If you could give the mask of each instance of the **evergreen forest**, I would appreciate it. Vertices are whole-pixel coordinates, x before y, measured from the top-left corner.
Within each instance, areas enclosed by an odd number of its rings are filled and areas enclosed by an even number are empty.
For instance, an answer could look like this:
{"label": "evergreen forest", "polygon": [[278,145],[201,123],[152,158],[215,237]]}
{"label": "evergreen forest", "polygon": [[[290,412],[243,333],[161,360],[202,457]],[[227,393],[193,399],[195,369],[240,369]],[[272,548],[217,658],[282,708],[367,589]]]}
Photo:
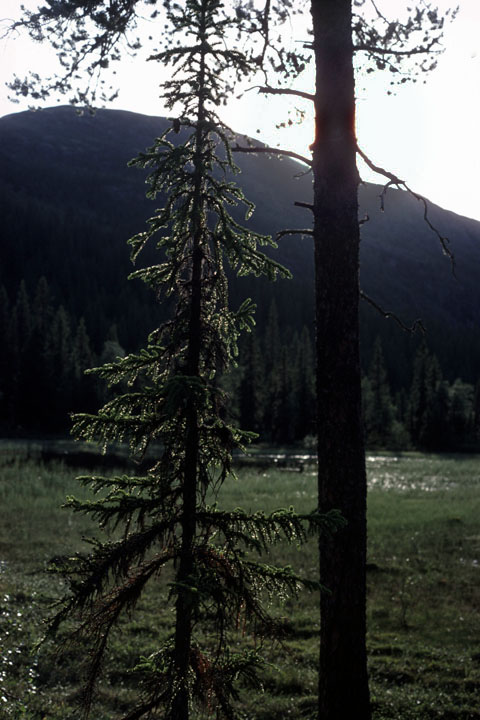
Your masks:
{"label": "evergreen forest", "polygon": [[[169,315],[168,299],[155,304],[142,283],[125,280],[131,267],[125,242],[152,212],[136,168],[127,168],[127,163],[166,120],[118,111],[100,111],[94,116],[80,116],[71,108],[61,107],[34,113],[20,113],[0,119],[0,207],[2,214],[0,257],[0,424],[2,435],[63,435],[69,432],[71,412],[91,412],[109,398],[103,381],[83,372],[137,350],[143,338]],[[362,227],[362,284],[370,296],[409,325],[421,316],[427,333],[409,333],[365,303],[361,308],[363,394],[366,441],[369,448],[416,448],[426,450],[474,450],[480,445],[480,344],[478,333],[480,298],[475,276],[480,236],[479,223],[433,207],[434,220],[448,234],[456,260],[456,278],[429,235],[420,210],[401,191],[391,191],[386,199],[384,214],[379,211],[377,186],[363,185],[360,195],[360,212],[367,208],[371,220]],[[292,273],[292,278],[269,283],[251,277],[229,278],[232,308],[249,296],[257,305],[255,328],[240,339],[238,365],[221,379],[231,398],[228,407],[232,422],[259,434],[259,441],[271,445],[314,445],[313,288],[310,238],[281,238],[278,250],[266,250]],[[299,221],[291,199],[308,199],[311,181],[296,162],[264,156],[239,158],[241,183],[255,203],[254,226],[258,232],[272,234]],[[147,248],[145,262],[152,261]]]}
{"label": "evergreen forest", "polygon": [[[0,358],[0,389],[1,427],[4,435],[61,435],[69,432],[71,412],[91,412],[108,398],[109,390],[101,380],[85,373],[87,369],[124,357],[127,350],[120,341],[116,324],[110,324],[100,345],[93,339],[83,317],[78,318],[56,301],[46,278],[42,276],[32,290],[22,280],[14,294],[10,297],[4,286],[0,286],[0,339],[2,350]],[[394,385],[390,375],[381,338],[377,335],[365,366],[362,385],[366,444],[370,448],[406,449],[412,448],[430,451],[464,451],[477,449],[480,445],[480,385],[457,378],[450,380],[434,351],[429,348],[428,338],[412,338],[413,351],[405,385]],[[282,327],[277,304],[273,298],[263,327],[256,327],[241,339],[238,365],[221,379],[230,396],[229,415],[236,425],[256,432],[261,442],[271,445],[293,445],[314,449],[314,396],[315,388],[312,331],[307,325]]]}

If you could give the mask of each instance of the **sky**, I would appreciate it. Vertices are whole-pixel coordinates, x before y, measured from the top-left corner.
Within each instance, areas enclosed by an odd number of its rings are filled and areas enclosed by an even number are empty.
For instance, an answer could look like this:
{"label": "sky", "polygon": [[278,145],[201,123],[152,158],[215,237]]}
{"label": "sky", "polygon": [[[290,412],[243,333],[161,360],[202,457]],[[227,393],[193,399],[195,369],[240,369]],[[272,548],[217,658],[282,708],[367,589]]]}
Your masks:
{"label": "sky", "polygon": [[[443,41],[444,53],[438,58],[438,67],[426,77],[426,84],[407,84],[398,88],[395,95],[388,95],[388,73],[379,72],[360,79],[357,84],[357,133],[359,145],[376,164],[386,168],[408,182],[409,186],[436,204],[465,216],[480,219],[480,0],[457,0],[459,11],[457,18],[446,26]],[[282,98],[264,97],[252,89],[230,103],[223,113],[223,118],[236,131],[254,136],[269,144],[308,155],[308,145],[312,142],[313,124],[310,103],[303,103],[308,116],[303,123],[287,129],[276,129],[275,125],[288,118],[289,102]],[[11,103],[5,83],[16,73],[22,77],[30,70],[47,75],[56,65],[55,53],[51,49],[20,36],[0,39],[0,116],[29,109],[29,101],[24,99],[18,104]],[[155,64],[149,64],[145,72],[145,63],[127,57],[118,67],[119,97],[107,107],[134,111],[150,115],[166,114],[158,96],[159,72]],[[20,10],[21,0],[1,0],[0,19],[17,17]],[[299,78],[293,87],[310,92],[314,91],[311,70]],[[383,8],[393,15],[407,0],[384,0]],[[360,165],[362,179],[383,182],[380,178]],[[454,4],[449,0],[436,0],[435,4],[443,11]],[[306,37],[305,27],[295,28],[300,40]],[[22,0],[27,7],[37,7],[36,0]],[[56,98],[49,100],[45,105],[56,105]],[[301,104],[296,100],[290,107]]]}

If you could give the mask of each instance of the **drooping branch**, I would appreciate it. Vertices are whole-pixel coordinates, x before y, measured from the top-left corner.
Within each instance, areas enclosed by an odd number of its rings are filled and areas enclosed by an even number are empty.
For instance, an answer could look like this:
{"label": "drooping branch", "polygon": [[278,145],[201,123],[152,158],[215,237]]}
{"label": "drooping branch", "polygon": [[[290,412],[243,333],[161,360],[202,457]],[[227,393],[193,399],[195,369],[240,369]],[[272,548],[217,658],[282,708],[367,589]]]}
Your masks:
{"label": "drooping branch", "polygon": [[360,289],[360,297],[367,302],[373,307],[386,319],[393,319],[403,330],[412,334],[418,329],[425,335],[426,330],[421,319],[416,319],[411,326],[406,325],[394,312],[385,310],[376,302],[362,291]]}
{"label": "drooping branch", "polygon": [[442,248],[443,253],[449,258],[452,269],[452,273],[455,277],[455,259],[453,254],[448,247],[449,239],[442,235],[438,229],[434,226],[429,217],[429,206],[426,198],[412,190],[405,181],[401,179],[393,173],[375,164],[357,145],[357,152],[371,170],[380,175],[385,177],[389,180],[385,185],[380,196],[381,206],[381,210],[384,211],[384,198],[389,187],[394,186],[404,190],[423,205],[424,213],[424,220],[432,232],[434,232],[438,239]]}
{"label": "drooping branch", "polygon": [[312,161],[304,156],[292,151],[276,148],[255,146],[249,147],[241,146],[237,144],[231,148],[233,152],[254,153],[261,154],[259,153],[284,156],[299,160],[299,161],[304,163],[310,167],[312,166]]}
{"label": "drooping branch", "polygon": [[390,180],[391,184],[396,184],[404,186],[405,182],[389,171],[385,169],[380,166],[374,164],[372,160],[364,153],[357,144],[357,152],[367,165],[372,170],[378,174],[382,175]]}

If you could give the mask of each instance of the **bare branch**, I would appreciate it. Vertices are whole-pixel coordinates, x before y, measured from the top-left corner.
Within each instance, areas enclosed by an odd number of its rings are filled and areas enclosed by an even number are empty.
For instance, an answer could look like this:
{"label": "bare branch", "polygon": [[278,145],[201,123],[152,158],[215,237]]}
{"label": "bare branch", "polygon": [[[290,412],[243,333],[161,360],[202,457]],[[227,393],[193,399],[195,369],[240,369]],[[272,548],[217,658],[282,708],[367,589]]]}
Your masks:
{"label": "bare branch", "polygon": [[393,319],[403,330],[412,334],[418,329],[424,334],[427,333],[421,319],[416,319],[411,326],[407,326],[396,314],[391,311],[386,311],[377,303],[362,291],[360,289],[360,297],[371,305],[386,319]]}
{"label": "bare branch", "polygon": [[379,9],[376,4],[375,0],[371,0],[371,4],[372,4],[379,18],[383,20],[386,24],[388,24],[388,20],[387,19],[384,15]]}
{"label": "bare branch", "polygon": [[313,102],[315,99],[315,95],[307,92],[284,88],[273,88],[269,86],[254,86],[250,88],[249,87],[249,91],[255,89],[262,93],[276,95],[289,95],[298,97],[309,100]]}
{"label": "bare branch", "polygon": [[258,153],[270,154],[289,157],[296,159],[311,167],[313,162],[309,159],[295,152],[276,148],[260,146],[249,147],[239,146],[238,144],[231,148],[233,152]]}
{"label": "bare branch", "polygon": [[296,206],[305,208],[311,210],[312,212],[314,211],[314,207],[313,204],[300,201],[295,201],[294,204]]}
{"label": "bare branch", "polygon": [[397,176],[383,168],[374,164],[372,160],[360,149],[357,144],[357,152],[367,165],[372,170],[378,174],[382,175],[388,178],[392,184],[403,185],[406,183],[402,180],[397,177]]}
{"label": "bare branch", "polygon": [[295,173],[294,177],[298,179],[299,178],[303,177],[311,173],[312,173],[312,168],[310,165],[305,171],[301,172]]}
{"label": "bare branch", "polygon": [[387,178],[389,182],[385,185],[380,196],[381,206],[381,210],[384,211],[384,201],[387,190],[392,186],[396,186],[400,189],[402,188],[423,205],[424,211],[424,220],[428,226],[437,237],[441,245],[443,253],[449,258],[451,265],[453,275],[455,276],[455,259],[453,254],[448,247],[449,239],[441,234],[439,230],[431,223],[429,216],[429,210],[428,201],[421,195],[411,189],[404,180],[402,180],[394,174],[381,167],[374,164],[370,159],[357,145],[357,152],[367,165],[371,169],[378,174],[382,175]]}
{"label": "bare branch", "polygon": [[286,229],[281,231],[277,232],[276,236],[276,240],[287,235],[291,235],[295,234],[313,236],[313,229]]}
{"label": "bare branch", "polygon": [[455,259],[453,254],[447,245],[449,243],[449,239],[441,235],[435,226],[431,222],[428,216],[428,203],[426,199],[413,191],[406,185],[405,186],[406,190],[422,204],[424,208],[424,220],[429,227],[438,237],[444,253],[450,260],[452,267],[452,272],[455,277]]}
{"label": "bare branch", "polygon": [[385,184],[379,197],[380,201],[380,208],[383,213],[385,209],[385,200],[386,194],[389,188],[390,187],[395,184],[393,181],[390,181],[386,184]]}

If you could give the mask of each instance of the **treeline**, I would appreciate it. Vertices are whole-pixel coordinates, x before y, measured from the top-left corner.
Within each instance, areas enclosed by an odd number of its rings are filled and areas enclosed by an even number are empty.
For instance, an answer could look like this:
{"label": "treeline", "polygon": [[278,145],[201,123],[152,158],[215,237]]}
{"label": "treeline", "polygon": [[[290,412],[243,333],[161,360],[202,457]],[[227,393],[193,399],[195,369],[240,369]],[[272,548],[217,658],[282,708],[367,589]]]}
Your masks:
{"label": "treeline", "polygon": [[429,350],[425,341],[420,344],[414,360],[410,386],[392,394],[385,365],[381,343],[377,340],[369,370],[362,383],[365,432],[367,447],[401,449],[414,448],[429,451],[456,451],[478,449],[480,445],[480,384],[474,385],[464,382],[460,378],[451,383],[444,379],[438,358]]}
{"label": "treeline", "polygon": [[[4,287],[0,286],[0,424],[3,433],[64,433],[70,428],[70,412],[93,412],[105,401],[107,390],[102,382],[84,373],[86,369],[99,365],[126,353],[119,342],[115,326],[111,327],[103,343],[96,347],[90,337],[85,321],[72,316],[62,304],[57,304],[46,280],[43,276],[31,294],[22,280],[14,298],[9,297]],[[393,392],[381,342],[377,337],[363,380],[363,400],[366,443],[368,448],[417,449],[437,451],[480,449],[480,385],[475,386],[460,379],[450,382],[444,378],[439,360],[424,341],[420,344],[408,373],[406,385]],[[305,325],[299,330],[281,324],[277,304],[273,301],[262,329],[243,336],[238,367],[222,380],[229,397],[228,411],[240,427],[256,432],[261,441],[276,445],[313,444],[315,433],[315,374],[312,330]]]}
{"label": "treeline", "polygon": [[229,393],[232,399],[229,409],[239,427],[255,431],[261,440],[273,444],[293,444],[304,440],[315,433],[315,374],[312,338],[306,326],[299,331],[287,332],[286,337],[281,335],[277,306],[272,302],[264,333],[252,332],[245,336],[240,351],[239,370],[227,379]]}
{"label": "treeline", "polygon": [[115,336],[114,327],[104,343],[100,354],[95,353],[83,318],[77,322],[62,304],[56,305],[46,279],[42,276],[30,297],[24,281],[20,283],[16,297],[11,299],[2,285],[0,289],[0,426],[4,432],[26,433],[37,432],[45,433],[64,432],[69,426],[69,413],[73,411],[92,411],[96,409],[105,392],[96,380],[84,374],[86,369],[113,358],[123,352]]}
{"label": "treeline", "polygon": [[[407,376],[406,386],[392,392],[381,341],[377,337],[370,360],[362,381],[364,422],[366,444],[368,448],[417,449],[429,451],[458,451],[480,449],[480,382],[475,386],[460,379],[450,382],[444,378],[439,360],[424,341],[420,342]],[[263,441],[275,444],[314,443],[315,389],[313,339],[306,326],[299,332],[287,331],[286,337],[281,337],[277,311],[273,303],[265,332],[261,335],[252,333],[243,342],[239,372],[230,379],[231,396],[234,400],[231,411],[241,427],[255,430]]]}

